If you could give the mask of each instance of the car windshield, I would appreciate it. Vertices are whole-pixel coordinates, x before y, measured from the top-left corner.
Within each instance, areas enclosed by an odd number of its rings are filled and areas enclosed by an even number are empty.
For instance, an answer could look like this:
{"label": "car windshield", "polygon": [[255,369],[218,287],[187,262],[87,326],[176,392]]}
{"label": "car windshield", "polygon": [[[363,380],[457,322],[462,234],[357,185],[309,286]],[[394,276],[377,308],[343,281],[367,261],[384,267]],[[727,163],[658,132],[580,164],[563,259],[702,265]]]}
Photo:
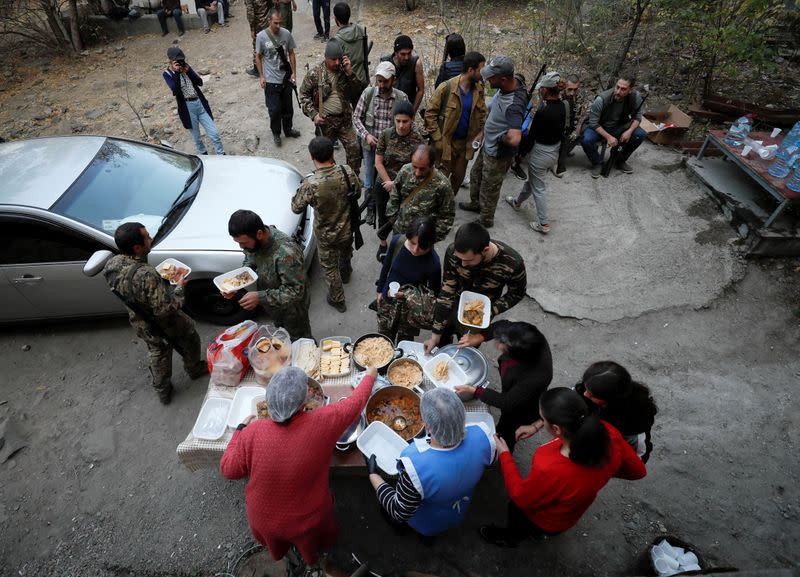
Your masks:
{"label": "car windshield", "polygon": [[144,144],[112,139],[107,139],[84,172],[59,200],[51,207],[52,211],[69,217],[112,235],[121,223],[132,221],[141,222],[153,236],[172,206],[179,198],[200,164],[199,159],[187,156],[165,149]]}

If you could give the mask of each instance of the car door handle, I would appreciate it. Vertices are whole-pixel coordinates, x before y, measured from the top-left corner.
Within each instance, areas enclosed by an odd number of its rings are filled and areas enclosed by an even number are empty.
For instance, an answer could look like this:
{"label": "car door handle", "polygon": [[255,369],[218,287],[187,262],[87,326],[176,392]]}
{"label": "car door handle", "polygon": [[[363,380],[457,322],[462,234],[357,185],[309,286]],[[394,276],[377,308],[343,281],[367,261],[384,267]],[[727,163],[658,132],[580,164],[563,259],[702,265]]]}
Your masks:
{"label": "car door handle", "polygon": [[42,281],[44,277],[29,275],[31,274],[25,274],[20,277],[14,278],[13,281],[14,284],[36,284]]}

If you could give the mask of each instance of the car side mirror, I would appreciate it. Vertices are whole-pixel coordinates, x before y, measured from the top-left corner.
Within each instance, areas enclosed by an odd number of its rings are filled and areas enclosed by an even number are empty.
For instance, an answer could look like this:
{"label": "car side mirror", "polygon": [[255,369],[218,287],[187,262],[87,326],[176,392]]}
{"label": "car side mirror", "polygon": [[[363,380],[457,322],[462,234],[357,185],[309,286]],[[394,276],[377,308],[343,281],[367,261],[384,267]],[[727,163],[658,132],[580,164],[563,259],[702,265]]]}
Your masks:
{"label": "car side mirror", "polygon": [[96,276],[104,267],[107,261],[115,254],[108,250],[101,250],[95,252],[87,261],[83,268],[83,273],[90,277]]}

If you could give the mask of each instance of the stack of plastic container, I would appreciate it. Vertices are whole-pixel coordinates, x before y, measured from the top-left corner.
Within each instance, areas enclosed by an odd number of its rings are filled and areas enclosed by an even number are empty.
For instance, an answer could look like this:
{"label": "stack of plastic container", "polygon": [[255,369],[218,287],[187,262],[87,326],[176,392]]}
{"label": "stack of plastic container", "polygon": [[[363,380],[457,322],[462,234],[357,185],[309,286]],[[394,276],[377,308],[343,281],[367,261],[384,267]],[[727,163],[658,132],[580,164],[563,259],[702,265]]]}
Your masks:
{"label": "stack of plastic container", "polygon": [[747,138],[752,128],[752,122],[751,118],[747,116],[743,116],[736,120],[732,125],[723,139],[723,141],[733,147],[739,147],[743,146],[745,138]]}

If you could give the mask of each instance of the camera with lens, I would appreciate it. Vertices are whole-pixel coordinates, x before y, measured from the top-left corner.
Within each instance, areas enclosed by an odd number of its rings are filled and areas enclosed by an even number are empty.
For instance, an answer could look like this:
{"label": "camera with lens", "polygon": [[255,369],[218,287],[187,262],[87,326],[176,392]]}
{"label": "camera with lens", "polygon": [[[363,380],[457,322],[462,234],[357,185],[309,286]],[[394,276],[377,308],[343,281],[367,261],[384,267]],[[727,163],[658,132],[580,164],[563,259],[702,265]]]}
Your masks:
{"label": "camera with lens", "polygon": [[182,68],[186,68],[187,66],[187,64],[185,60],[184,59],[175,60],[177,61],[175,62]]}

